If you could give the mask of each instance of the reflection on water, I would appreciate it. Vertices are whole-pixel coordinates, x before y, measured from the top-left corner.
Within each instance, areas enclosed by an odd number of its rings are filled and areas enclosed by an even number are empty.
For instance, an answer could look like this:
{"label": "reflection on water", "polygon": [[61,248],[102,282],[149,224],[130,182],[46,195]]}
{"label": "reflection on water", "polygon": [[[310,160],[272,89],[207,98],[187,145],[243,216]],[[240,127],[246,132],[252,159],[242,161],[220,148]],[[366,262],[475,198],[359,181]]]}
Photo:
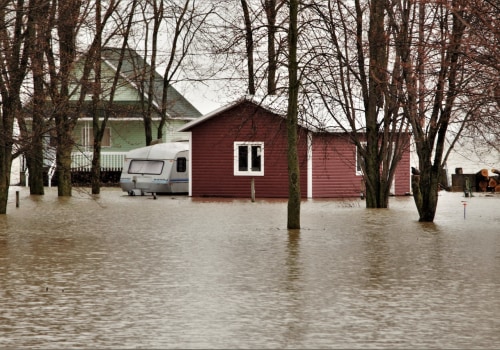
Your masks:
{"label": "reflection on water", "polygon": [[21,189],[20,209],[10,202],[8,215],[0,216],[0,347],[85,348],[319,348],[500,348],[500,272],[499,196],[468,198],[465,220],[462,193],[442,193],[435,223],[418,223],[412,198],[392,198],[389,210],[366,210],[362,201],[315,200],[302,203],[302,230],[286,230],[286,200],[276,200],[194,199],[182,196],[128,197],[118,189],[107,189],[96,199],[77,191],[72,198],[57,198],[56,189],[48,189],[46,196],[29,196],[27,189]]}

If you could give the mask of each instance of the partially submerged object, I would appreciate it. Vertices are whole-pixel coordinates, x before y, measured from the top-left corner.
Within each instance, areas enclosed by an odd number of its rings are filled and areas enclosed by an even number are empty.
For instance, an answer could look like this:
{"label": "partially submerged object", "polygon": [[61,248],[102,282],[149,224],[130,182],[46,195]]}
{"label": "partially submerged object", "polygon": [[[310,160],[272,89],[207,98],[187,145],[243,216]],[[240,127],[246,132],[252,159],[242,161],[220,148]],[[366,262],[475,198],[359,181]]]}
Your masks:
{"label": "partially submerged object", "polygon": [[494,193],[500,193],[500,170],[496,169],[491,169],[491,172],[495,175],[490,175],[488,169],[482,169],[475,173],[464,174],[461,168],[456,168],[455,172],[452,176],[452,187],[453,191],[464,191],[466,197],[471,196],[473,192]]}
{"label": "partially submerged object", "polygon": [[188,193],[189,189],[189,169],[188,165],[189,149],[189,143],[184,141],[176,142],[161,143],[132,150],[127,153],[124,163],[120,179],[120,185],[122,189],[130,195],[142,195],[149,193],[155,195],[158,193]]}

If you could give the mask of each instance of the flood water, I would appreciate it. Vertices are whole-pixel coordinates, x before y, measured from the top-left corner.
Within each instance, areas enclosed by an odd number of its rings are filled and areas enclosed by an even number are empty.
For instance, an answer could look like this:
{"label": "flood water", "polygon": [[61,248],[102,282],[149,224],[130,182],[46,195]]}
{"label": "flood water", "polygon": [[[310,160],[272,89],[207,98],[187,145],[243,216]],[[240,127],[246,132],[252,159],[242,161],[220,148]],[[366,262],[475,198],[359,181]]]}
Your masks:
{"label": "flood water", "polygon": [[[500,348],[500,195],[464,198],[462,193],[441,193],[435,223],[419,223],[412,197],[391,198],[390,209],[367,210],[361,200],[309,200],[302,203],[302,230],[293,232],[286,229],[286,200],[198,199],[182,196],[130,197],[116,188],[105,188],[97,200],[75,188],[71,198],[58,198],[56,189],[47,187],[45,196],[30,196],[27,188],[12,188],[7,215],[0,216],[0,348],[402,348]],[[15,190],[20,190],[20,208],[15,205]]]}

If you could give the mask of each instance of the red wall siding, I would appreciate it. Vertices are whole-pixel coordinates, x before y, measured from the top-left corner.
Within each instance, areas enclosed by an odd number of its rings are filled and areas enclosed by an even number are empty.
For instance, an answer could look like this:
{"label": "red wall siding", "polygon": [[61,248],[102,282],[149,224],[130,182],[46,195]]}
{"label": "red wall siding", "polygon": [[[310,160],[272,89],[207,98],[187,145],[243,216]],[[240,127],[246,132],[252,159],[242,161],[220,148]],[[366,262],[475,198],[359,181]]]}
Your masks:
{"label": "red wall siding", "polygon": [[313,149],[312,167],[313,171],[312,175],[313,179],[313,197],[318,198],[322,197],[326,198],[330,197],[334,198],[351,197],[355,197],[360,195],[362,183],[362,176],[356,174],[356,147],[346,136],[339,134],[331,135],[314,134],[313,139],[312,151]]}
{"label": "red wall siding", "polygon": [[410,161],[409,138],[408,136],[408,145],[405,149],[401,159],[396,170],[395,177],[395,192],[394,194],[398,196],[407,194],[411,192],[411,175],[410,168],[411,170]]}
{"label": "red wall siding", "polygon": [[[356,148],[346,135],[340,134],[315,134],[313,138],[313,157],[312,161],[313,175],[313,197],[318,198],[322,197],[326,198],[358,197],[364,186],[362,176],[356,174]],[[410,153],[408,148],[404,153],[395,174],[395,195],[404,195],[410,192]]]}
{"label": "red wall siding", "polygon": [[[192,196],[251,197],[251,176],[234,176],[234,141],[251,141],[264,142],[264,176],[254,176],[256,194],[256,198],[288,197],[288,176],[286,148],[286,124],[284,119],[248,102],[243,102],[192,128]],[[301,190],[304,198],[307,194],[307,170],[306,154],[307,148],[305,132],[301,131],[299,150],[301,166]]]}

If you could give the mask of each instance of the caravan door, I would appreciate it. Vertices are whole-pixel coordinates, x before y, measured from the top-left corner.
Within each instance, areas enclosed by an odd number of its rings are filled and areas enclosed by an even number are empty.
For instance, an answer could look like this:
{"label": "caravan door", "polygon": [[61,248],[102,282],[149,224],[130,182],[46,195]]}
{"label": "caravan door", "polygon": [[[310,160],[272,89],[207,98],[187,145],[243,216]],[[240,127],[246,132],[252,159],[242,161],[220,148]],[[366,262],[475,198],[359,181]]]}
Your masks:
{"label": "caravan door", "polygon": [[170,180],[171,191],[174,193],[188,193],[189,189],[189,182],[188,151],[183,151],[178,153],[172,165]]}

